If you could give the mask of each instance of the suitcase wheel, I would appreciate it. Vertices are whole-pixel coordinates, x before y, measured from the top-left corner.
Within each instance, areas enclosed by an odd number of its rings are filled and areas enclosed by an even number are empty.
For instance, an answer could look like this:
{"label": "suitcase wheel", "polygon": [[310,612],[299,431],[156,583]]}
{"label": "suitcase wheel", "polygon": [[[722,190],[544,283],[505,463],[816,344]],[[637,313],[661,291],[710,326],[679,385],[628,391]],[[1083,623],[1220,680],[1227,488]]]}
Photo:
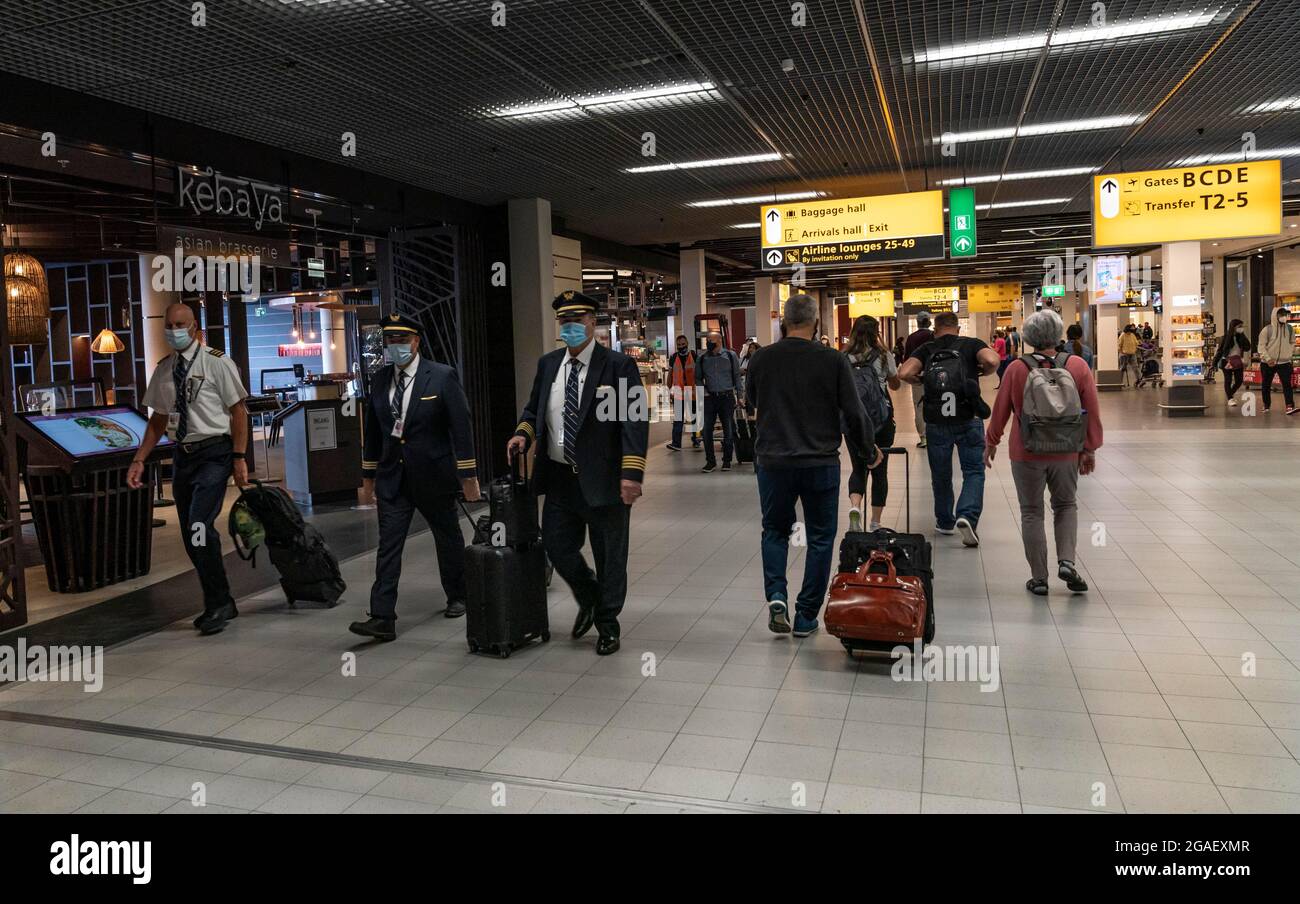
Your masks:
{"label": "suitcase wheel", "polygon": [[503,659],[508,658],[511,654],[511,647],[507,644],[495,645],[495,651],[499,657]]}
{"label": "suitcase wheel", "polygon": [[468,640],[468,646],[469,652],[473,653],[477,653],[479,650],[479,646],[477,642],[473,640]]}
{"label": "suitcase wheel", "polygon": [[844,640],[842,644],[847,654],[851,657],[853,656],[855,649],[853,645],[850,641]]}
{"label": "suitcase wheel", "polygon": [[550,638],[550,634],[548,630],[541,633],[540,638],[543,643],[549,642]]}

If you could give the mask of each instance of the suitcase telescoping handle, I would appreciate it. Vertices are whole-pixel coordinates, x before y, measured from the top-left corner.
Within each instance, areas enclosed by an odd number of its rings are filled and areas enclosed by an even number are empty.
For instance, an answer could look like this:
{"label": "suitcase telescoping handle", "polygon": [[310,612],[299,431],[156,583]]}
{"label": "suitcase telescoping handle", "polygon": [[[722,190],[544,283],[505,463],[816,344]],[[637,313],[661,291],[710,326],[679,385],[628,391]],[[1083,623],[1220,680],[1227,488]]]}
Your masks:
{"label": "suitcase telescoping handle", "polygon": [[884,447],[879,450],[884,456],[899,455],[903,457],[905,468],[905,530],[910,534],[910,457],[906,448],[900,447]]}
{"label": "suitcase telescoping handle", "polygon": [[508,457],[511,470],[512,482],[517,483],[522,482],[526,484],[528,480],[527,452],[517,454],[512,458]]}

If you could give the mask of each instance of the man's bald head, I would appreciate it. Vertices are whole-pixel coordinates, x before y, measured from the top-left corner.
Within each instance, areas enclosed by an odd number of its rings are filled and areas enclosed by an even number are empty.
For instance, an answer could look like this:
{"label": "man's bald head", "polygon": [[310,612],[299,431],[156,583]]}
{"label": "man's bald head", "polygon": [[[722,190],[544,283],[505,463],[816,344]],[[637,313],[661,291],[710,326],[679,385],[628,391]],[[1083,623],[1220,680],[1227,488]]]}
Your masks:
{"label": "man's bald head", "polygon": [[175,329],[188,328],[196,322],[193,312],[189,306],[183,303],[178,302],[168,305],[165,311],[165,321],[167,329]]}

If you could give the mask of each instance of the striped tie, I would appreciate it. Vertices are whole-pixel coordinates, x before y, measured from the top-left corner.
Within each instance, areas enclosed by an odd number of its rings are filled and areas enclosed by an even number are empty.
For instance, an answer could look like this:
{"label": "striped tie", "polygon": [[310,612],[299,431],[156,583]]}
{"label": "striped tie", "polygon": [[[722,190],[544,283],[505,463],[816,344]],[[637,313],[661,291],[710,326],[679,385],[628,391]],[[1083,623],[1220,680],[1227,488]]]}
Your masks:
{"label": "striped tie", "polygon": [[403,398],[408,382],[408,378],[405,370],[397,370],[397,379],[394,393],[390,405],[390,411],[394,421],[398,421],[402,419],[403,407]]}
{"label": "striped tie", "polygon": [[576,358],[569,358],[570,367],[565,390],[564,419],[564,437],[563,442],[565,461],[576,470],[575,444],[579,426],[578,420],[579,406],[579,372],[583,364]]}
{"label": "striped tie", "polygon": [[188,432],[188,400],[186,390],[186,380],[190,364],[182,355],[177,353],[173,373],[176,405],[178,415],[175,442],[183,442]]}

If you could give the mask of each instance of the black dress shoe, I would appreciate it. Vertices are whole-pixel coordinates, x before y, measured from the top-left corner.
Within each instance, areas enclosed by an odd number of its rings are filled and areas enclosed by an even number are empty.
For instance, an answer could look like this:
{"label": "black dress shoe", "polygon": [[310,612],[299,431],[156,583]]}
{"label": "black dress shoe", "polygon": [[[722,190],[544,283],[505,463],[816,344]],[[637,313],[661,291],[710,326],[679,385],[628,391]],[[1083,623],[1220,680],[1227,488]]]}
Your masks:
{"label": "black dress shoe", "polygon": [[367,621],[350,623],[349,629],[352,633],[382,641],[391,641],[396,639],[395,620],[370,617]]}
{"label": "black dress shoe", "polygon": [[[193,620],[193,626],[197,629],[201,627],[201,623],[207,618],[212,610],[206,610]],[[238,617],[238,611],[233,602],[228,605],[230,613],[225,620],[232,620]]]}
{"label": "black dress shoe", "polygon": [[581,638],[594,626],[595,609],[594,605],[589,607],[580,607],[572,632],[572,637],[575,639]]}
{"label": "black dress shoe", "polygon": [[450,600],[447,604],[444,614],[446,618],[456,618],[463,617],[466,613],[466,604],[464,600]]}
{"label": "black dress shoe", "polygon": [[596,647],[596,651],[598,655],[609,655],[618,651],[621,645],[618,637],[607,635],[603,635],[599,637]]}
{"label": "black dress shoe", "polygon": [[228,621],[235,616],[235,608],[233,604],[228,604],[205,613],[198,621],[196,625],[201,635],[206,636],[220,633],[225,627]]}

